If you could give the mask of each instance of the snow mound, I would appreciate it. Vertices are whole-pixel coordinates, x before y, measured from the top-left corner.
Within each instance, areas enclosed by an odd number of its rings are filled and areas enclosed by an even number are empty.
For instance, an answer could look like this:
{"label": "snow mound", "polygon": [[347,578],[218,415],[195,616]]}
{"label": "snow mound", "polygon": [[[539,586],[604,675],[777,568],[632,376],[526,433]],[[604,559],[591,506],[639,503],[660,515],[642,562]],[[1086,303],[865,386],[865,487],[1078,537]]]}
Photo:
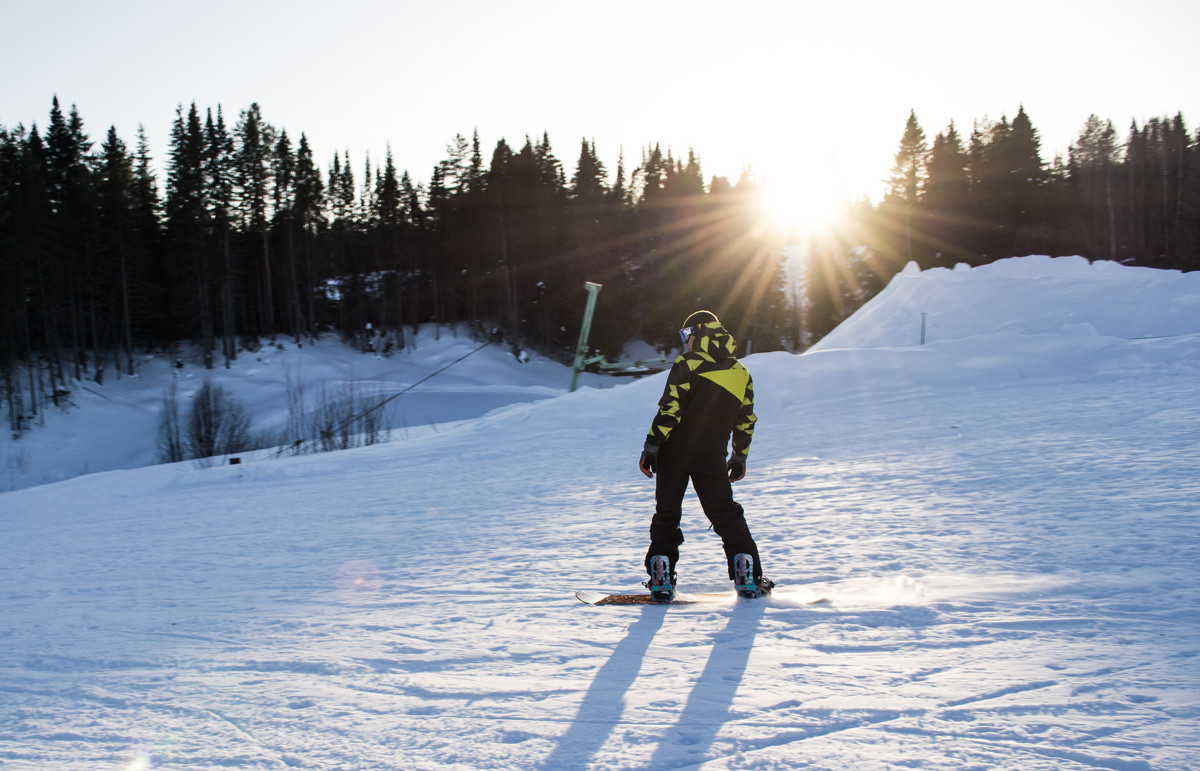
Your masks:
{"label": "snow mound", "polygon": [[1200,332],[1200,274],[1128,266],[1106,261],[1091,263],[1081,257],[1028,256],[1003,260],[973,269],[961,264],[953,270],[942,268],[921,271],[911,262],[887,287],[810,350],[861,349],[913,346],[932,343],[1004,334],[1027,336],[1062,335],[1069,337],[1099,336],[1123,339],[1181,336]]}

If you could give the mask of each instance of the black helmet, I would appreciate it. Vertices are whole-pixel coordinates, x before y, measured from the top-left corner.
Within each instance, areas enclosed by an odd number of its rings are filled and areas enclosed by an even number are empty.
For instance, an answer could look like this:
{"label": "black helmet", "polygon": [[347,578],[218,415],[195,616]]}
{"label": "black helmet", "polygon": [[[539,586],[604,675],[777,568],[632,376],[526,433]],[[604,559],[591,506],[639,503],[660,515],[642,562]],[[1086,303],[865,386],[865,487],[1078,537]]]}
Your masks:
{"label": "black helmet", "polygon": [[715,323],[720,324],[719,320],[713,312],[705,310],[699,310],[687,317],[682,326],[685,328],[708,323]]}
{"label": "black helmet", "polygon": [[720,328],[720,323],[716,315],[709,311],[702,310],[693,313],[686,319],[683,326],[679,331],[680,338],[683,345],[686,348],[688,344],[688,339],[692,336],[703,336],[704,332],[704,325],[709,324],[715,324]]}

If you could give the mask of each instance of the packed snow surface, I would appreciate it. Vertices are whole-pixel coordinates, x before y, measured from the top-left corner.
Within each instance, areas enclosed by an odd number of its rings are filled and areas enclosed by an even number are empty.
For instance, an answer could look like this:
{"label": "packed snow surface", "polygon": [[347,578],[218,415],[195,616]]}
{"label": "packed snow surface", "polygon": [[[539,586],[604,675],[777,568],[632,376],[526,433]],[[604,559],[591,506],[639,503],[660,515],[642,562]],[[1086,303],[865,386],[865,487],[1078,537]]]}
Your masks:
{"label": "packed snow surface", "polygon": [[[1023,258],[971,270],[907,271],[810,353],[750,355],[760,414],[746,481],[734,486],[778,590],[769,599],[689,606],[597,607],[576,602],[573,590],[638,591],[654,487],[635,466],[665,375],[567,394],[565,369],[506,360],[469,358],[455,368],[462,388],[434,387],[425,404],[495,406],[432,428],[395,432],[389,444],[299,458],[257,453],[240,465],[182,464],[97,473],[0,495],[0,763],[7,769],[795,769],[1192,769],[1200,766],[1200,482],[1200,284],[1196,276],[1071,259]],[[682,591],[728,591],[719,542],[690,498],[679,570]],[[82,406],[70,415],[81,445],[96,441]],[[446,363],[462,355],[455,342],[421,348]],[[153,408],[113,401],[132,415]],[[160,399],[164,379],[143,391]]]}

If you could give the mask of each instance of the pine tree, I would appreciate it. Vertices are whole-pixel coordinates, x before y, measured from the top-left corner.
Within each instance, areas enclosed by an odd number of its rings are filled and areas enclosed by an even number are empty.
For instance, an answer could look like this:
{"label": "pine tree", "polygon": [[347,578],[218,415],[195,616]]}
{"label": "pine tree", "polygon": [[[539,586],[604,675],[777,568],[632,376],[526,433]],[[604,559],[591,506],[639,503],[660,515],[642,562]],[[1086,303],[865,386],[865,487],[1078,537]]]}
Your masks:
{"label": "pine tree", "polygon": [[17,239],[17,230],[13,218],[18,192],[15,185],[19,166],[19,158],[22,152],[19,139],[0,126],[0,391],[6,398],[9,429],[13,437],[18,437],[22,429],[23,407],[19,392],[19,374],[18,369],[19,353],[16,342],[22,328],[18,311],[25,305],[25,291],[22,260],[13,247]]}
{"label": "pine tree", "polygon": [[[414,185],[407,170],[402,175],[400,181],[400,196],[405,215],[406,236],[404,243],[405,257],[409,278],[408,312],[414,340],[417,334],[421,320],[421,301],[419,280],[423,273],[433,270],[424,264],[428,254],[428,227],[427,216],[422,201],[422,192],[419,186]],[[477,182],[473,183],[482,192],[482,176]],[[470,285],[470,277],[465,280]]]}
{"label": "pine tree", "polygon": [[[115,265],[115,281],[115,294],[119,295],[119,311],[117,315],[120,331],[119,346],[125,354],[127,374],[134,375],[131,285],[135,253],[133,246],[135,239],[133,233],[137,224],[133,163],[125,145],[118,136],[115,127],[110,127],[102,148],[97,189],[97,210],[99,221],[99,248],[110,266]],[[120,372],[119,358],[116,371]]]}
{"label": "pine tree", "polygon": [[441,182],[448,199],[453,199],[470,188],[472,179],[476,171],[476,157],[471,144],[460,134],[456,134],[452,144],[447,145],[448,157],[439,162],[438,166],[440,170]]}
{"label": "pine tree", "polygon": [[189,318],[175,318],[176,331],[171,338],[176,341],[184,330],[200,339],[204,347],[207,366],[211,366],[212,334],[211,255],[207,242],[209,226],[205,174],[206,142],[197,107],[193,102],[185,119],[182,107],[178,110],[172,133],[166,204],[166,225],[174,269],[170,281],[176,294],[171,300],[172,307],[190,310]]}
{"label": "pine tree", "polygon": [[1139,130],[1135,122],[1131,128],[1127,146],[1125,165],[1127,173],[1127,204],[1134,258],[1141,263],[1155,267],[1164,267],[1166,262],[1168,219],[1165,215],[1168,207],[1166,194],[1171,186],[1166,173],[1165,136],[1164,121],[1153,117]]}
{"label": "pine tree", "polygon": [[976,256],[972,264],[983,264],[1005,256],[1011,256],[1011,229],[1008,220],[1010,209],[1010,165],[1007,158],[1006,141],[1012,128],[1005,115],[998,122],[985,118],[975,122],[968,150],[970,187],[970,215],[973,227],[972,250]]}
{"label": "pine tree", "polygon": [[1115,129],[1111,121],[1103,121],[1093,113],[1087,120],[1079,136],[1069,149],[1067,194],[1072,195],[1072,222],[1079,234],[1081,253],[1098,258],[1102,256],[1114,261],[1117,257],[1116,207],[1114,179],[1120,158]]}
{"label": "pine tree", "polygon": [[571,195],[574,200],[585,202],[592,206],[604,198],[606,191],[605,183],[606,175],[603,164],[596,155],[595,142],[584,139],[581,143],[580,155],[576,165],[576,171],[572,177],[571,188]]}
{"label": "pine tree", "polygon": [[220,323],[223,359],[228,370],[237,356],[236,333],[236,308],[234,225],[235,225],[237,172],[234,142],[226,126],[220,106],[218,106],[215,122],[210,108],[206,119],[204,158],[205,206],[209,214],[210,240],[210,281],[215,283],[216,307],[213,314]]}
{"label": "pine tree", "polygon": [[678,296],[677,267],[671,264],[667,250],[671,218],[666,191],[668,174],[673,164],[668,154],[663,154],[660,143],[643,149],[641,162],[631,175],[630,195],[633,202],[630,220],[632,245],[630,262],[637,278],[635,314],[637,334],[652,344],[673,344],[672,335],[681,302]]}
{"label": "pine tree", "polygon": [[917,215],[917,206],[923,194],[928,173],[927,168],[929,153],[924,132],[913,109],[908,118],[895,159],[886,196],[886,206],[895,212],[902,225],[906,259],[913,260],[917,257],[914,250],[914,220]]}
{"label": "pine tree", "polygon": [[958,259],[965,259],[969,253],[966,240],[968,215],[967,203],[969,192],[968,158],[955,125],[952,121],[945,131],[935,137],[929,156],[922,207],[925,232],[933,252],[932,266],[951,267]]}
{"label": "pine tree", "polygon": [[621,207],[627,206],[629,202],[629,192],[626,183],[626,172],[623,149],[619,154],[617,167],[613,184],[609,194],[610,201]]}
{"label": "pine tree", "polygon": [[1040,137],[1021,105],[1011,125],[1011,130],[1005,138],[1003,153],[1007,161],[1008,198],[1007,225],[1012,236],[1010,251],[1011,256],[1032,253],[1043,253],[1049,251],[1047,234],[1043,230],[1043,214],[1047,203],[1044,196],[1046,177],[1045,166],[1040,155]]}
{"label": "pine tree", "polygon": [[379,267],[384,278],[384,286],[379,293],[385,304],[388,297],[396,297],[396,310],[389,323],[387,310],[380,310],[381,321],[398,333],[402,332],[404,321],[404,302],[408,289],[407,283],[409,278],[401,268],[401,254],[404,223],[404,203],[401,196],[400,183],[390,147],[387,151],[384,170],[378,177],[375,195],[375,213],[377,249],[381,262]]}
{"label": "pine tree", "polygon": [[1177,263],[1179,269],[1186,271],[1200,270],[1200,131],[1197,131],[1194,139],[1186,149],[1180,184],[1180,227]]}
{"label": "pine tree", "polygon": [[271,181],[270,158],[274,135],[274,129],[264,121],[258,104],[254,103],[241,114],[235,130],[237,140],[236,145],[237,178],[241,212],[241,231],[252,238],[251,250],[258,252],[259,282],[259,332],[274,339],[275,332],[274,281],[269,236]]}
{"label": "pine tree", "polygon": [[66,278],[65,291],[66,320],[70,330],[75,380],[82,380],[87,366],[87,350],[92,350],[95,380],[103,378],[96,303],[92,278],[95,271],[95,206],[90,154],[91,142],[84,132],[82,119],[73,105],[69,118],[64,118],[57,97],[53,99],[46,141],[46,168],[57,234],[56,269]]}
{"label": "pine tree", "polygon": [[887,194],[908,206],[914,207],[924,192],[925,182],[928,175],[927,167],[929,152],[924,132],[913,109],[908,118],[895,158],[890,178]]}
{"label": "pine tree", "polygon": [[[28,133],[20,126],[5,139],[0,139],[0,297],[0,332],[5,336],[0,342],[10,425],[15,434],[23,431],[25,418],[44,417],[44,394],[49,390],[56,402],[65,385],[56,313],[58,297],[52,293],[58,283],[51,280],[51,260],[57,259],[56,223],[46,164],[46,150],[35,124]],[[28,397],[22,398],[23,384],[18,381],[17,363],[22,361],[27,379]],[[49,389],[43,380],[47,373],[50,379]]]}
{"label": "pine tree", "polygon": [[569,216],[567,245],[572,254],[571,262],[581,265],[583,274],[588,271],[588,264],[596,261],[611,235],[606,229],[607,192],[604,167],[596,155],[594,143],[583,139],[569,193]]}
{"label": "pine tree", "polygon": [[337,279],[339,299],[336,304],[337,326],[346,339],[351,333],[350,319],[357,317],[362,304],[362,294],[354,257],[361,229],[366,226],[361,217],[357,194],[357,187],[348,150],[341,159],[335,156],[330,173],[330,213],[332,219],[329,236],[329,270]]}
{"label": "pine tree", "polygon": [[274,214],[273,229],[276,240],[282,242],[275,253],[282,255],[283,265],[282,281],[286,299],[286,314],[287,324],[294,341],[299,345],[306,325],[304,319],[306,309],[302,306],[300,285],[302,272],[299,266],[300,250],[298,245],[300,224],[296,209],[296,189],[297,159],[286,130],[279,130],[272,156],[272,181]]}
{"label": "pine tree", "polygon": [[375,217],[385,232],[394,231],[398,229],[403,219],[403,204],[400,193],[400,184],[391,150],[389,145],[387,151],[384,171],[377,182],[375,200]]}
{"label": "pine tree", "polygon": [[137,260],[145,267],[140,273],[139,293],[140,301],[135,307],[135,322],[147,337],[164,345],[171,334],[169,288],[162,239],[163,205],[144,127],[139,126],[134,169],[133,194],[136,222],[132,247]]}
{"label": "pine tree", "polygon": [[484,171],[478,130],[476,129],[473,134],[471,156],[466,178],[466,190],[469,192],[481,192],[483,185],[483,179]]}
{"label": "pine tree", "polygon": [[313,160],[313,156],[305,135],[301,134],[297,149],[293,199],[293,214],[300,233],[300,249],[304,270],[303,279],[300,283],[302,287],[307,324],[304,330],[312,340],[316,338],[316,312],[315,299],[317,278],[314,266],[314,244],[321,235],[325,224],[323,214],[324,184]]}

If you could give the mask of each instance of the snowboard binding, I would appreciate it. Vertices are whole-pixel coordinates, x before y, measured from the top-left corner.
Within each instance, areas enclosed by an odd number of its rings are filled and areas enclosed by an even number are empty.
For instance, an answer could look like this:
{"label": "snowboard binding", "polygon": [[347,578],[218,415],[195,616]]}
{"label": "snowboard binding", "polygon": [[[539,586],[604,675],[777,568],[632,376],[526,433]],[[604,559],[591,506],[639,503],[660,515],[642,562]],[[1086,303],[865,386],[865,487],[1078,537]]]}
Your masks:
{"label": "snowboard binding", "polygon": [[734,556],[735,589],[738,595],[744,598],[755,598],[768,595],[774,586],[774,582],[762,576],[755,578],[754,573],[754,559],[750,554],[740,553]]}
{"label": "snowboard binding", "polygon": [[676,597],[675,582],[675,575],[671,572],[669,558],[665,555],[655,555],[651,557],[649,565],[650,579],[642,584],[650,590],[651,598],[657,602],[670,602]]}

